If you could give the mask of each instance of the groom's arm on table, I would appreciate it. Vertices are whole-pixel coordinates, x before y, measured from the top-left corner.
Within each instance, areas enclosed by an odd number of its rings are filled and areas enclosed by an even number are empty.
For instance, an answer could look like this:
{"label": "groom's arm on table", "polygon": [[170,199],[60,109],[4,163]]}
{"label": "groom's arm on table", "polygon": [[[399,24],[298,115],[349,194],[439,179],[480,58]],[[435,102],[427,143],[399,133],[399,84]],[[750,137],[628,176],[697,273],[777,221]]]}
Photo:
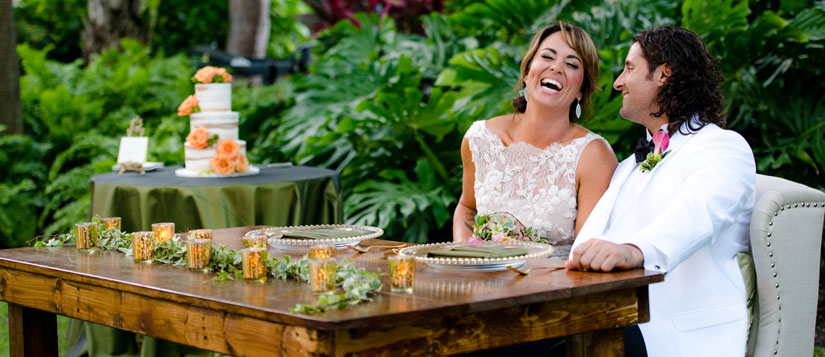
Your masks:
{"label": "groom's arm on table", "polygon": [[468,241],[472,233],[472,225],[474,222],[474,218],[477,212],[474,191],[475,167],[473,161],[468,138],[463,138],[461,146],[461,154],[463,166],[462,193],[460,197],[454,214],[453,223],[453,241]]}
{"label": "groom's arm on table", "polygon": [[689,146],[689,160],[683,160],[685,180],[673,196],[659,198],[668,202],[661,211],[653,209],[635,214],[653,214],[657,217],[631,237],[604,237],[600,239],[593,238],[576,247],[566,265],[566,269],[604,271],[642,267],[646,269],[666,272],[672,270],[698,250],[714,242],[728,228],[736,224],[742,210],[753,197],[755,181],[755,165],[751,149],[742,137],[731,131],[717,131],[703,138],[691,138],[698,141]]}

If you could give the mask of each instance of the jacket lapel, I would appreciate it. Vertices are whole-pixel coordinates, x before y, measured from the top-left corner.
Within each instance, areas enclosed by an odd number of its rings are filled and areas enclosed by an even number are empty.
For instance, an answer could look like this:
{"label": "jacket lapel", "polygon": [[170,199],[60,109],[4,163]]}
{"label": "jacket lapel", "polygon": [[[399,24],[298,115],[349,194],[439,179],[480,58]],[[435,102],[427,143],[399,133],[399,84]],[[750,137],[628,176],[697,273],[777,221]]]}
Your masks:
{"label": "jacket lapel", "polygon": [[[683,135],[677,131],[673,138],[668,148],[669,154],[664,158],[649,172],[641,173],[643,176],[639,183],[640,187],[629,200],[624,210],[618,216],[611,229],[628,222],[626,215],[637,210],[639,205],[640,200],[644,200],[644,197],[652,194],[648,186],[653,180],[654,176],[661,176],[665,175],[669,168],[675,168],[673,162],[679,160],[674,158],[677,154],[678,149],[683,146],[686,141],[690,139],[691,135]],[[627,179],[634,170],[640,170],[639,163],[632,166],[631,170],[627,173],[623,181]],[[611,211],[615,203],[611,205]],[[631,213],[635,216],[639,213]],[[609,217],[610,212],[606,213]],[[603,234],[603,231],[598,232]]]}

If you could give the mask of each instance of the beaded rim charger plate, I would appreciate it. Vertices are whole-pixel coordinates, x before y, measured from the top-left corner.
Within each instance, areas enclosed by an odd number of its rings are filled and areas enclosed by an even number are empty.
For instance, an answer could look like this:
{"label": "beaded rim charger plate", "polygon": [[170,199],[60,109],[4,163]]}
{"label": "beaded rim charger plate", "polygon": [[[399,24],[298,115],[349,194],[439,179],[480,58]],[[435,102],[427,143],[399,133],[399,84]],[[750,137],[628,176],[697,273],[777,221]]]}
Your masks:
{"label": "beaded rim charger plate", "polygon": [[[422,262],[434,268],[446,270],[469,271],[497,271],[506,270],[507,266],[516,268],[522,266],[529,259],[543,258],[553,253],[553,246],[544,243],[528,242],[498,242],[486,241],[484,242],[457,242],[437,243],[406,247],[400,250],[399,255],[415,257],[416,261]],[[528,254],[516,256],[497,258],[440,257],[428,257],[428,252],[437,249],[447,249],[457,247],[505,247],[526,249]]]}
{"label": "beaded rim charger plate", "polygon": [[[267,242],[275,248],[287,250],[304,250],[308,249],[312,246],[322,244],[334,245],[338,249],[346,249],[345,245],[353,245],[363,240],[377,238],[383,235],[384,231],[377,227],[357,225],[309,225],[305,226],[268,227],[246,233],[248,234],[263,233],[268,237]],[[332,236],[332,238],[316,239],[303,239],[283,238],[291,233],[296,234],[305,234],[315,232]]]}

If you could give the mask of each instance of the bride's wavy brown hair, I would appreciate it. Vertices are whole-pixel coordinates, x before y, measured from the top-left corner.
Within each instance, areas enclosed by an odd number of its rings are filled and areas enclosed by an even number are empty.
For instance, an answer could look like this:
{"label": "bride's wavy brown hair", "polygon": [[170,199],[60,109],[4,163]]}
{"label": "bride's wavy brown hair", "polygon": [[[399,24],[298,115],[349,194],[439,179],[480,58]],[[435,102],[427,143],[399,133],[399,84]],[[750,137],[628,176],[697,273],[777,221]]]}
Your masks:
{"label": "bride's wavy brown hair", "polygon": [[[687,133],[698,130],[710,122],[724,128],[726,123],[723,113],[724,99],[719,89],[723,78],[717,66],[718,61],[712,57],[706,46],[695,32],[679,27],[669,26],[660,26],[649,30],[641,31],[633,37],[633,41],[639,44],[649,68],[648,80],[653,80],[652,76],[658,66],[666,63],[671,73],[657,95],[659,111],[650,114],[657,117],[667,115],[669,121],[668,130],[672,135],[683,123],[688,122]],[[698,114],[698,124],[689,120],[694,114]]]}
{"label": "bride's wavy brown hair", "polygon": [[[560,31],[567,44],[581,57],[585,76],[581,87],[582,97],[580,103],[584,113],[591,113],[590,101],[591,95],[598,90],[599,60],[596,47],[590,36],[580,27],[574,24],[561,21],[555,21],[537,32],[532,39],[529,47],[521,63],[521,76],[515,88],[516,92],[523,89],[525,79],[528,74],[530,65],[537,52],[542,41],[554,33]],[[520,95],[514,98],[511,103],[516,112],[525,113],[527,101]],[[576,103],[574,99],[570,106],[569,116],[571,123],[576,120],[574,113]]]}

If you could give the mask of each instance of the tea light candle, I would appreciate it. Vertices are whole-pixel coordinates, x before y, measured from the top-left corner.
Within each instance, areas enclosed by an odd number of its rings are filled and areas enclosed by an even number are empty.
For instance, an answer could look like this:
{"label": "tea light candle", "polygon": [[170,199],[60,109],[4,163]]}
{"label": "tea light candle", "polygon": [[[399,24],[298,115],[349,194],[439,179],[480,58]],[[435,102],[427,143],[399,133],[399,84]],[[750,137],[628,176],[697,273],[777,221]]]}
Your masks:
{"label": "tea light candle", "polygon": [[76,246],[79,251],[86,252],[93,252],[96,250],[98,239],[98,225],[93,222],[84,222],[75,224],[76,230]]}
{"label": "tea light candle", "polygon": [[254,247],[250,248],[245,248],[241,250],[242,256],[242,266],[244,279],[248,281],[262,282],[266,282],[266,268],[265,263],[267,248],[259,248]]}
{"label": "tea light candle", "polygon": [[132,246],[134,261],[137,262],[144,262],[149,263],[153,262],[155,241],[155,233],[151,231],[141,231],[132,233]]}
{"label": "tea light candle", "polygon": [[121,217],[107,217],[99,219],[101,220],[101,221],[105,226],[106,230],[108,230],[112,228],[117,228],[117,230],[121,230]]}
{"label": "tea light candle", "polygon": [[250,234],[243,236],[242,240],[243,248],[266,248],[267,246],[266,239],[267,241],[267,236],[263,234]]}
{"label": "tea light candle", "polygon": [[317,245],[310,247],[310,258],[317,259],[334,258],[337,253],[336,247],[332,245]]}
{"label": "tea light candle", "polygon": [[209,240],[213,239],[213,230],[211,229],[197,229],[193,230],[188,231],[188,238],[191,239],[209,239]]}
{"label": "tea light candle", "polygon": [[154,233],[157,244],[170,239],[174,236],[175,225],[174,223],[156,223],[152,225],[152,230]]}
{"label": "tea light candle", "polygon": [[211,244],[212,240],[203,238],[200,239],[196,238],[191,238],[186,241],[187,251],[187,264],[190,271],[201,271],[205,272],[209,271],[209,267],[211,252]]}
{"label": "tea light candle", "polygon": [[336,260],[333,258],[318,258],[309,260],[310,276],[310,283],[312,292],[318,294],[332,293],[334,291],[336,279]]}
{"label": "tea light candle", "polygon": [[395,255],[388,258],[390,282],[392,292],[393,291],[408,292],[413,292],[413,283],[415,271],[415,257]]}

